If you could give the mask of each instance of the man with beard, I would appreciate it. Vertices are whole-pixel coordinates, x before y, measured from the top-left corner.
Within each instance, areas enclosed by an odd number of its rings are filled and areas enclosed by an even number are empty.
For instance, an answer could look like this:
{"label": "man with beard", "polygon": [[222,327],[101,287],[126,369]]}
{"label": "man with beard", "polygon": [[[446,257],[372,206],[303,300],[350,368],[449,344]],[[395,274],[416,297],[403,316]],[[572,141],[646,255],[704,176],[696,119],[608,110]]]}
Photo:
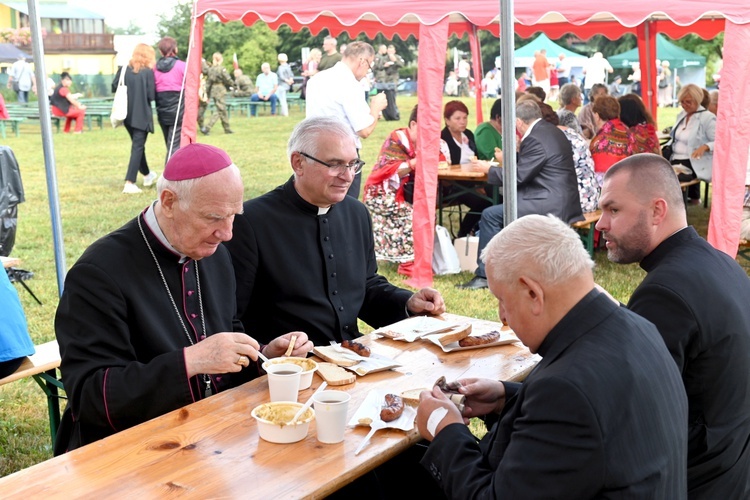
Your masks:
{"label": "man with beard", "polygon": [[607,170],[599,203],[603,213],[596,227],[604,235],[610,261],[625,264],[637,262],[648,274],[631,296],[628,308],[655,323],[680,370],[688,397],[688,499],[750,498],[750,327],[750,310],[747,306],[750,289],[749,277],[733,259],[709,245],[687,222],[686,212],[678,179],[669,163],[659,155],[643,153],[622,160]]}

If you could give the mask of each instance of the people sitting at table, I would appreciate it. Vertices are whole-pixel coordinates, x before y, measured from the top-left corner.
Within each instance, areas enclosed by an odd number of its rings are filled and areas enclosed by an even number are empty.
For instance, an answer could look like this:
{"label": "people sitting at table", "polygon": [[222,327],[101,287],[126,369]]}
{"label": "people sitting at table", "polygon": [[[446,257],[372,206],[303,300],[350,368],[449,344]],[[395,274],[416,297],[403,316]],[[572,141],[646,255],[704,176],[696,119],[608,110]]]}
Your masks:
{"label": "people sitting at table", "polygon": [[[420,435],[431,442],[420,462],[448,498],[544,498],[567,499],[602,498],[686,498],[688,403],[680,374],[654,324],[621,306],[594,285],[593,263],[575,231],[554,216],[527,215],[506,226],[486,247],[484,260],[491,292],[498,300],[500,317],[541,361],[522,383],[468,377],[449,382],[449,387],[467,398],[462,412],[437,386],[421,393],[416,420]],[[489,430],[479,442],[468,426],[469,418],[484,418]],[[420,483],[411,486],[420,492]]]}
{"label": "people sitting at table", "polygon": [[553,113],[544,113],[545,119],[551,123],[557,125],[563,132],[570,143],[573,153],[573,158],[575,166],[581,208],[583,213],[593,212],[597,210],[600,193],[600,185],[595,175],[594,168],[594,163],[589,148],[588,142],[570,126],[571,122],[575,121],[575,117],[571,112],[564,115],[565,121],[561,120],[559,115]]}
{"label": "people sitting at table", "polygon": [[75,134],[82,133],[83,129],[86,106],[80,103],[75,94],[70,93],[70,87],[72,84],[72,79],[69,73],[65,71],[61,73],[60,82],[56,87],[50,99],[51,107],[51,113],[53,116],[66,118],[64,129],[65,134],[70,132],[72,121],[75,121]]}
{"label": "people sitting at table", "polygon": [[593,103],[597,97],[608,94],[608,89],[606,85],[600,83],[596,83],[591,88],[588,95],[589,102],[583,106],[577,117],[577,118],[582,130],[582,134],[587,140],[591,140],[598,130],[593,114]]}
{"label": "people sitting at table", "polygon": [[242,211],[243,185],[240,171],[225,152],[211,145],[192,143],[178,150],[167,163],[162,176],[157,182],[158,198],[129,223],[93,243],[68,272],[55,319],[55,329],[61,356],[61,371],[69,401],[55,443],[56,456],[253,379],[262,372],[258,360],[260,351],[270,358],[285,354],[292,335],[298,336],[291,355],[304,356],[314,347],[303,332],[287,333],[279,337],[268,336],[265,345],[244,332],[237,316],[231,257],[221,243],[232,237],[232,219]]}
{"label": "people sitting at table", "polygon": [[733,258],[711,245],[688,224],[682,191],[672,166],[660,155],[642,153],[618,162],[605,175],[600,202],[602,215],[596,226],[607,242],[607,254],[610,261],[622,264],[638,263],[647,274],[629,298],[627,308],[656,326],[678,369],[688,397],[687,444],[687,499],[750,499],[750,329],[750,310],[747,299],[750,295],[750,281],[746,272]]}
{"label": "people sitting at table", "polygon": [[32,356],[35,352],[34,344],[29,335],[25,314],[16,290],[11,283],[4,268],[0,275],[0,316],[0,380],[13,373],[19,368],[26,356]]}
{"label": "people sitting at table", "polygon": [[[716,121],[716,116],[700,104],[703,98],[703,90],[695,84],[685,84],[678,94],[677,99],[683,109],[678,115],[675,124],[670,131],[672,152],[670,160],[672,164],[679,164],[688,167],[692,173],[688,174],[679,174],[680,181],[689,181],[697,178],[703,180],[710,181],[712,176],[712,168]],[[700,187],[698,183],[687,187],[688,202],[692,204],[700,204]]]}
{"label": "people sitting at table", "polygon": [[648,153],[661,154],[661,148],[657,133],[656,124],[651,114],[646,108],[641,98],[638,95],[630,93],[619,97],[618,102],[620,106],[620,119],[630,130],[633,135],[635,142],[633,154],[646,152]]}
{"label": "people sitting at table", "polygon": [[386,326],[414,314],[440,314],[445,311],[445,303],[437,290],[425,288],[415,293],[394,286],[379,274],[374,248],[373,229],[367,209],[360,201],[346,194],[357,172],[362,170],[363,163],[358,157],[354,133],[349,124],[337,118],[320,116],[305,119],[296,126],[289,139],[287,154],[294,174],[285,184],[265,194],[245,202],[243,213],[235,218],[232,239],[223,244],[230,250],[235,271],[238,315],[247,331],[262,343],[282,331],[303,330],[317,346],[359,337],[358,318],[374,327]]}
{"label": "people sitting at table", "polygon": [[490,111],[490,119],[478,125],[475,134],[475,142],[477,150],[477,158],[481,160],[494,161],[502,162],[502,99],[499,98],[494,101]]}
{"label": "people sitting at table", "polygon": [[592,104],[592,110],[597,131],[589,145],[597,178],[601,185],[601,179],[607,170],[618,161],[634,154],[635,148],[635,139],[632,132],[620,119],[620,107],[616,98],[608,95],[604,95],[596,98]]}
{"label": "people sitting at table", "polygon": [[579,85],[568,83],[561,87],[558,97],[560,106],[557,112],[561,122],[567,123],[569,128],[571,128],[580,135],[582,135],[582,129],[579,121],[575,114],[577,110],[582,104],[583,99]]}
{"label": "people sitting at table", "polygon": [[[469,111],[464,103],[456,99],[445,104],[444,113],[445,126],[441,132],[441,141],[440,152],[449,160],[451,165],[455,165],[471,163],[473,170],[486,172],[490,166],[489,162],[477,159],[477,148],[473,133],[467,128]],[[481,196],[484,192],[484,187],[476,184],[476,189],[480,192],[480,196],[470,193],[464,193],[458,194],[459,190],[455,185],[441,186],[444,198],[449,197],[452,204],[459,204],[468,206],[470,210],[462,219],[457,236],[462,237],[471,233],[477,224],[482,210],[492,205],[490,201]]]}
{"label": "people sitting at table", "polygon": [[417,132],[417,106],[415,105],[410,115],[408,127],[395,129],[388,137],[383,144],[377,161],[366,181],[363,198],[365,205],[369,210],[373,225],[375,258],[379,260],[399,263],[398,272],[403,275],[411,276],[414,254],[412,225],[414,174],[417,162],[416,158]]}
{"label": "people sitting at table", "polygon": [[[531,214],[553,214],[568,223],[583,220],[571,145],[563,132],[554,125],[542,119],[542,112],[534,97],[518,102],[516,106],[516,120],[517,132],[521,137],[516,165],[517,175],[517,216],[521,217]],[[475,276],[468,282],[457,286],[462,288],[475,289],[487,288],[487,280],[483,261],[481,257],[483,250],[495,234],[499,233],[504,227],[504,205],[500,204],[487,208],[482,212],[479,224],[479,249]],[[502,167],[491,167],[488,173],[489,183],[501,185],[503,177]]]}

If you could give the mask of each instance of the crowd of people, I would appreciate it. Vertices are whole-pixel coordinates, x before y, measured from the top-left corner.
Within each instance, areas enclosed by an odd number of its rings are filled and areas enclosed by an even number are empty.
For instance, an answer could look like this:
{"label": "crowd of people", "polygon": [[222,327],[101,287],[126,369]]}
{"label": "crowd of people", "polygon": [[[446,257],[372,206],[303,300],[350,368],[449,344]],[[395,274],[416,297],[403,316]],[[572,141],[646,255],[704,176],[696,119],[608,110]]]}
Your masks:
{"label": "crowd of people", "polygon": [[[467,401],[461,411],[437,388],[422,392],[416,418],[423,446],[394,459],[424,495],[436,498],[744,498],[750,495],[750,371],[750,279],[737,262],[707,244],[688,223],[680,179],[710,179],[716,118],[710,97],[694,84],[684,85],[676,97],[682,108],[663,151],[653,118],[638,94],[612,95],[605,81],[611,69],[598,52],[585,69],[587,99],[572,78],[564,56],[552,64],[542,51],[533,66],[533,85],[515,93],[515,129],[503,131],[501,98],[494,101],[488,119],[472,132],[468,127],[469,109],[460,99],[444,104],[439,160],[487,174],[487,183],[468,184],[469,191],[438,185],[444,196],[470,208],[459,224],[458,237],[479,233],[478,269],[462,289],[488,289],[498,301],[499,317],[541,361],[523,383],[465,378],[450,383]],[[363,165],[360,150],[381,121],[400,120],[393,85],[404,59],[393,48],[355,41],[338,51],[335,37],[327,37],[302,65],[307,116],[295,126],[286,146],[290,180],[260,196],[246,200],[240,168],[222,148],[196,142],[179,148],[184,105],[180,95],[185,68],[173,38],[160,40],[158,62],[153,47],[139,43],[128,64],[118,69],[111,86],[127,85],[128,111],[124,124],[132,142],[123,193],[137,193],[138,171],[145,187],[156,183],[156,199],[126,224],[92,244],[69,270],[54,321],[68,401],[54,451],[60,455],[265,374],[258,358],[309,354],[315,346],[359,338],[361,321],[376,329],[417,314],[440,315],[447,310],[442,294],[431,287],[413,292],[392,284],[378,272],[378,261],[398,262],[400,274],[411,276],[414,253],[412,210],[415,177],[419,175],[417,106],[411,108],[408,123],[389,132],[359,196]],[[231,134],[225,99],[228,94],[270,103],[271,115],[289,116],[286,95],[295,81],[286,54],[279,54],[275,73],[266,61],[254,82],[238,68],[231,77],[219,52],[203,68],[205,98],[213,103],[216,111],[200,129],[207,136],[217,121]],[[596,225],[612,263],[638,263],[647,274],[625,306],[594,283],[593,261],[570,225],[598,208],[602,214]],[[517,220],[506,224],[503,203],[492,205],[485,194],[503,181],[503,134],[516,134]],[[0,357],[0,377],[33,351],[17,300],[0,281],[8,323],[13,325],[12,358]],[[161,176],[149,167],[144,150],[148,134],[154,132],[153,102],[168,150]],[[378,497],[392,467],[349,484],[341,497]],[[54,112],[81,123],[67,74],[50,97]],[[459,96],[468,92],[469,63],[465,58],[449,78]],[[479,442],[466,425],[472,417],[484,418],[489,431]],[[379,93],[366,100],[361,81],[373,73]],[[561,102],[557,112],[546,101],[553,96]],[[691,172],[676,176],[676,163]],[[701,193],[688,192],[689,200],[699,200]],[[750,215],[749,187],[744,210]]]}

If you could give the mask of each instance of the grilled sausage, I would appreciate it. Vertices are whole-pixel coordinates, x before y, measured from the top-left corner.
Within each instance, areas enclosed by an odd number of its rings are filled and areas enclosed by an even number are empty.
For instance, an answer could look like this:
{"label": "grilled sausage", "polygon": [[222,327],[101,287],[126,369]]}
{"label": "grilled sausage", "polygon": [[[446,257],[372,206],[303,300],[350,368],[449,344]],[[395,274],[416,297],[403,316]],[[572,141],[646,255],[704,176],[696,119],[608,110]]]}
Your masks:
{"label": "grilled sausage", "polygon": [[489,344],[497,341],[500,337],[500,332],[496,331],[492,331],[478,336],[469,336],[464,338],[459,341],[459,347],[466,347]]}
{"label": "grilled sausage", "polygon": [[385,397],[385,406],[381,409],[380,418],[385,422],[389,422],[395,420],[400,417],[404,410],[404,404],[402,399],[400,396],[393,394],[387,394]]}
{"label": "grilled sausage", "polygon": [[344,340],[341,342],[341,346],[354,352],[359,355],[363,357],[369,357],[371,352],[369,347],[357,342],[349,340]]}

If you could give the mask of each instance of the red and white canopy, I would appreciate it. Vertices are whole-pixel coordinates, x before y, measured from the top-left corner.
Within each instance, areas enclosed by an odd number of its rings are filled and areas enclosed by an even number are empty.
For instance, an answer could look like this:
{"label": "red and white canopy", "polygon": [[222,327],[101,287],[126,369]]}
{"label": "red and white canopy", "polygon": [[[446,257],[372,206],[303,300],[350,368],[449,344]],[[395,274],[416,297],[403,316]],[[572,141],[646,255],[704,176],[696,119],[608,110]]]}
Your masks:
{"label": "red and white canopy", "polygon": [[[416,287],[432,284],[431,262],[437,170],[438,139],[441,126],[443,70],[447,37],[452,33],[471,33],[478,28],[499,32],[500,0],[477,0],[462,2],[451,0],[380,0],[376,2],[354,2],[350,0],[330,0],[320,3],[309,0],[296,0],[287,3],[275,0],[195,0],[194,26],[189,55],[183,142],[196,138],[197,92],[201,63],[203,22],[206,14],[215,14],[223,22],[239,20],[250,26],[260,19],[274,28],[287,23],[294,31],[306,26],[314,35],[326,28],[334,35],[346,32],[353,37],[363,32],[371,38],[380,32],[387,37],[415,35],[419,40],[418,72],[420,173],[415,193],[414,232],[416,258],[414,275],[410,283]],[[655,68],[655,33],[662,32],[674,37],[695,33],[707,39],[725,30],[724,63],[714,159],[713,200],[708,237],[713,245],[731,255],[736,255],[750,139],[750,128],[744,126],[743,110],[750,109],[750,87],[742,84],[750,80],[750,3],[746,0],[660,0],[656,9],[653,1],[635,0],[604,5],[600,0],[578,0],[574,2],[553,2],[549,0],[527,0],[514,4],[514,31],[525,38],[540,30],[554,39],[570,32],[584,39],[599,33],[613,40],[628,32],[639,36],[641,68]],[[645,102],[655,110],[655,74],[643,77]]]}

